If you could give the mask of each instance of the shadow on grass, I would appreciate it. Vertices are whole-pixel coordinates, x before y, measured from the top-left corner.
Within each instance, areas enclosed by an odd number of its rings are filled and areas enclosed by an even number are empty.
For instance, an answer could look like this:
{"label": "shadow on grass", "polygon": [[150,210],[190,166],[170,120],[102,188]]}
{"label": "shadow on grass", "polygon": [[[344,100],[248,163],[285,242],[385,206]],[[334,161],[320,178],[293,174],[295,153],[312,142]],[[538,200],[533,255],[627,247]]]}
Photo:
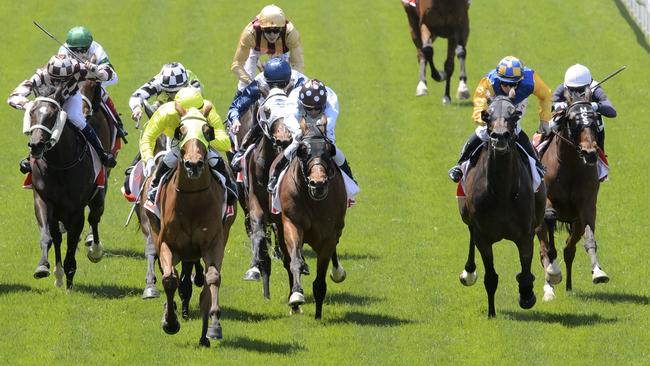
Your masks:
{"label": "shadow on grass", "polygon": [[[281,314],[253,313],[253,312],[227,307],[221,307],[222,313],[221,320],[247,322],[259,322],[284,318],[286,317]],[[190,319],[201,321],[201,313],[199,308],[192,305],[190,305]],[[180,300],[178,303],[179,311],[180,313]]]}
{"label": "shadow on grass", "polygon": [[[340,253],[339,251],[338,255],[341,262],[344,262],[348,260],[352,261],[355,260],[377,260],[378,258],[377,256],[370,254],[360,254]],[[311,258],[316,259],[317,257],[316,253],[310,249],[303,250],[303,254],[305,258]],[[330,266],[331,269],[331,263]]]}
{"label": "shadow on grass", "polygon": [[73,289],[74,292],[84,293],[98,298],[113,299],[135,296],[140,296],[142,292],[142,287],[136,287],[122,286],[107,284],[96,285],[80,284],[74,284]]}
{"label": "shadow on grass", "polygon": [[503,311],[502,314],[507,317],[514,320],[532,322],[557,323],[569,328],[573,328],[583,326],[589,326],[599,324],[605,324],[617,322],[616,318],[608,319],[594,313],[586,314],[560,313],[562,314],[540,312],[536,311],[530,312],[508,311]]}
{"label": "shadow on grass", "polygon": [[112,248],[114,249],[109,249],[105,250],[105,255],[108,257],[124,257],[136,259],[146,259],[146,258],[142,249],[138,251],[130,249],[122,249]]}
{"label": "shadow on grass", "polygon": [[624,18],[634,33],[636,37],[637,43],[648,53],[650,53],[650,47],[643,32],[635,21],[633,17],[629,14],[625,6],[621,0],[614,0],[615,3],[621,16]]}
{"label": "shadow on grass", "polygon": [[650,305],[650,296],[633,294],[618,293],[600,292],[587,292],[575,291],[575,296],[583,300],[595,300],[614,304],[621,303],[631,303],[643,305]]}
{"label": "shadow on grass", "polygon": [[342,317],[328,320],[329,323],[350,323],[363,326],[374,326],[393,327],[413,323],[413,321],[385,315],[377,314],[371,314],[359,312],[348,312]]}
{"label": "shadow on grass", "polygon": [[19,284],[14,284],[0,283],[0,296],[7,294],[13,293],[24,292],[28,292],[41,293],[44,292],[40,289],[35,289],[27,285]]}
{"label": "shadow on grass", "polygon": [[246,337],[236,337],[238,338],[230,339],[224,338],[220,343],[220,347],[224,347],[242,349],[262,353],[271,353],[284,355],[307,351],[305,347],[299,344],[293,343],[283,343],[262,341],[253,339]]}
{"label": "shadow on grass", "polygon": [[368,305],[385,300],[378,297],[370,296],[364,296],[352,294],[344,292],[333,292],[330,294],[328,294],[325,300],[325,304],[333,304],[356,305]]}

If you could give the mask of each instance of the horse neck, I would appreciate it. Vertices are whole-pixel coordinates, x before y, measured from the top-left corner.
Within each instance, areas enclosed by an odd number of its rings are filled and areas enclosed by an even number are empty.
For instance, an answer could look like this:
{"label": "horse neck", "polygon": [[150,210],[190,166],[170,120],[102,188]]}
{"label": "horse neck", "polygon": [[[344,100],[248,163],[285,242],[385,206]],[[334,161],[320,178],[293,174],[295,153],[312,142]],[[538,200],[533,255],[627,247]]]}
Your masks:
{"label": "horse neck", "polygon": [[486,152],[488,156],[486,160],[486,178],[488,191],[492,192],[498,196],[509,196],[512,191],[518,189],[519,179],[519,173],[520,167],[517,158],[519,160],[517,148],[514,144],[508,153],[502,154],[496,154],[492,148],[488,148]]}
{"label": "horse neck", "polygon": [[64,127],[58,142],[49,150],[43,154],[48,161],[64,164],[69,162],[76,157],[79,152],[79,146],[83,146],[79,143],[80,139],[79,133],[75,130],[76,128],[69,125],[69,120]]}

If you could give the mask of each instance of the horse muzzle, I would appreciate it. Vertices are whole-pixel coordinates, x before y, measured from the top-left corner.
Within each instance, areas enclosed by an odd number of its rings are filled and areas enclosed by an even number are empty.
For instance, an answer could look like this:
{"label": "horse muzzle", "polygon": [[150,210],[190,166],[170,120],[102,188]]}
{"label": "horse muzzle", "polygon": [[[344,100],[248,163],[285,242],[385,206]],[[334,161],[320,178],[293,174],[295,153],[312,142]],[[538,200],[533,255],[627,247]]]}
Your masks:
{"label": "horse muzzle", "polygon": [[328,180],[319,181],[315,181],[310,179],[308,182],[308,187],[309,193],[312,199],[318,201],[322,200],[326,198],[328,194]]}
{"label": "horse muzzle", "polygon": [[598,158],[598,154],[596,149],[581,149],[580,152],[580,156],[584,164],[588,166],[592,166],[596,165]]}
{"label": "horse muzzle", "polygon": [[41,159],[46,151],[51,147],[49,141],[48,143],[42,142],[44,141],[32,142],[30,141],[28,144],[30,155],[32,158],[37,159]]}
{"label": "horse muzzle", "polygon": [[505,153],[509,151],[510,145],[511,136],[509,132],[497,135],[493,134],[490,137],[490,143],[494,150],[498,153]]}
{"label": "horse muzzle", "polygon": [[185,160],[187,161],[183,161],[183,167],[185,168],[187,176],[190,179],[198,179],[202,174],[205,167],[205,166],[204,162],[200,160],[196,162],[192,162]]}

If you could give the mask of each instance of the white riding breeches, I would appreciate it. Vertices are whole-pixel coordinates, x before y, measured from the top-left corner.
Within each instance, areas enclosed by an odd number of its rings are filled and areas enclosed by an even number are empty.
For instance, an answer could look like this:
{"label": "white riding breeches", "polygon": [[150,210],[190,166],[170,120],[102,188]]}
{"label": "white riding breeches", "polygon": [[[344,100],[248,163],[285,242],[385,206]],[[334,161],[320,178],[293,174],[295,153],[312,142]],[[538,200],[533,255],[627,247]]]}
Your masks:
{"label": "white riding breeches", "polygon": [[70,96],[65,102],[62,107],[67,114],[69,119],[79,130],[83,130],[86,126],[86,119],[83,113],[82,104],[82,99],[78,90],[74,95]]}

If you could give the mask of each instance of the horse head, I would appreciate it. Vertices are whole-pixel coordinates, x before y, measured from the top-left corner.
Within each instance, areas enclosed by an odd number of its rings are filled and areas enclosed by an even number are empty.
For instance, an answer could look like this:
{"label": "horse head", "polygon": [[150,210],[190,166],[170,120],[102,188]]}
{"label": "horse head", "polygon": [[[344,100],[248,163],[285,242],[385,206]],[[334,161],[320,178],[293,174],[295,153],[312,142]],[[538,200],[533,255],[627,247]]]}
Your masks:
{"label": "horse head", "polygon": [[583,163],[589,166],[595,165],[598,159],[597,146],[597,123],[598,117],[596,112],[591,105],[591,90],[587,87],[583,93],[567,90],[564,95],[568,105],[565,114],[565,127],[570,140],[573,142]]}
{"label": "horse head", "polygon": [[336,152],[334,146],[326,137],[324,133],[316,126],[311,126],[304,134],[297,153],[308,189],[310,197],[315,200],[322,200],[326,198],[328,193],[328,185],[330,180],[334,175],[337,170],[335,169],[332,158]]}
{"label": "horse head", "polygon": [[[55,99],[47,97],[36,97],[28,115],[29,121],[29,126],[28,131],[30,135],[30,139],[28,143],[31,157],[38,159],[42,158],[43,154],[55,146],[61,136],[67,117],[66,111],[62,111],[61,104]],[[24,124],[27,125],[27,120]]]}
{"label": "horse head", "polygon": [[85,117],[88,118],[93,116],[94,112],[99,110],[101,101],[101,84],[94,80],[89,79],[84,81],[79,84],[79,90],[82,100],[82,110]]}
{"label": "horse head", "polygon": [[186,110],[176,102],[176,108],[181,116],[181,123],[175,132],[175,137],[179,142],[182,164],[189,179],[196,179],[200,178],[204,170],[210,141],[214,139],[214,129],[207,123],[207,117],[212,108],[212,104],[207,101],[200,110],[193,108]]}
{"label": "horse head", "polygon": [[505,153],[509,152],[511,147],[514,147],[517,134],[516,130],[517,122],[521,116],[521,112],[517,111],[511,99],[505,96],[497,96],[491,102],[487,110],[482,112],[482,120],[486,123],[488,136],[490,137],[490,147],[497,153]]}
{"label": "horse head", "polygon": [[273,88],[265,99],[261,104],[258,110],[258,114],[257,123],[259,123],[265,135],[273,144],[274,148],[281,150],[285,148],[291,143],[292,137],[291,132],[284,123],[284,118],[289,113],[288,98],[285,92],[279,88]]}

